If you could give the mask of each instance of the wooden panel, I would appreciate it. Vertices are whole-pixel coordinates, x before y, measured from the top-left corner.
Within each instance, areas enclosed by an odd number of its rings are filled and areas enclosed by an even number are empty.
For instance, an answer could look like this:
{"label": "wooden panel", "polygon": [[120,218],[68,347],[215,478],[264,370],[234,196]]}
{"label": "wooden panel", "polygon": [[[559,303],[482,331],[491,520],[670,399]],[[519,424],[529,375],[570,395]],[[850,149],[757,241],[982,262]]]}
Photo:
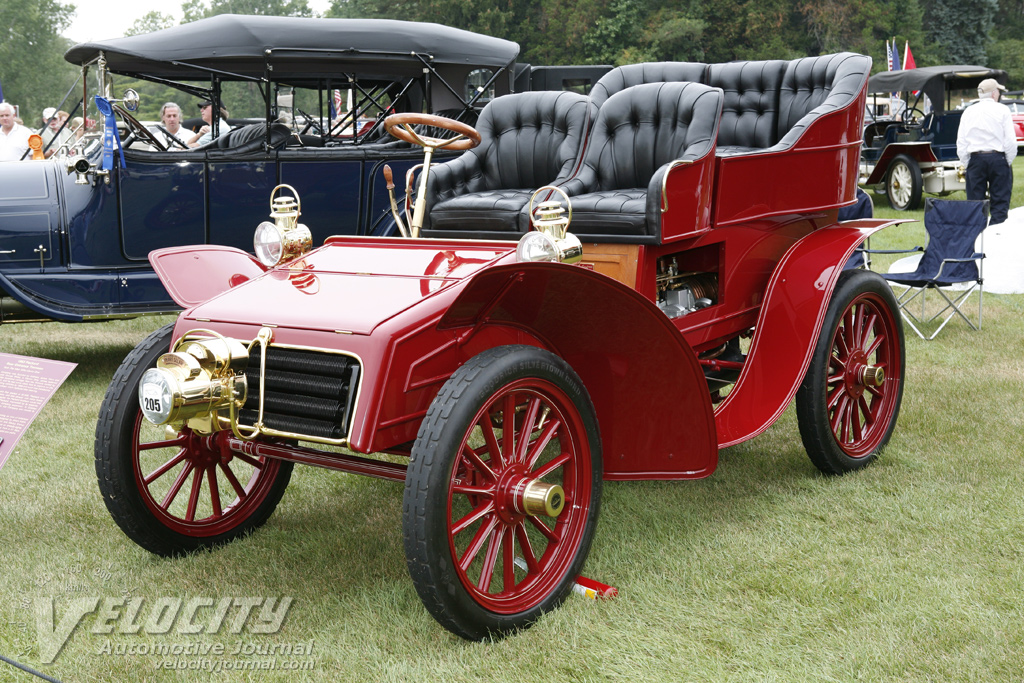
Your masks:
{"label": "wooden panel", "polygon": [[617,280],[635,290],[636,281],[639,246],[626,244],[603,244],[585,243],[583,247],[583,257],[579,265]]}

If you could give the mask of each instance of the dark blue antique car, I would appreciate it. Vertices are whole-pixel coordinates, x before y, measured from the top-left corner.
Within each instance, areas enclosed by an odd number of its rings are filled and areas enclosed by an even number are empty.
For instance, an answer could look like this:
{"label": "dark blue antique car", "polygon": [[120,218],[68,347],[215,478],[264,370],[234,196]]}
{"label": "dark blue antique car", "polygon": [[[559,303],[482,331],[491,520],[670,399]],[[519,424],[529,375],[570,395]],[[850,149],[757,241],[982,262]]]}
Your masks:
{"label": "dark blue antique car", "polygon": [[[977,97],[976,88],[982,80],[992,77],[1005,84],[1007,77],[1006,71],[971,65],[945,65],[877,73],[868,80],[868,117],[864,130],[859,183],[886,195],[892,208],[899,210],[914,210],[920,207],[923,193],[944,195],[966,188],[956,151],[956,139],[963,109]],[[888,99],[891,93],[900,97],[889,100],[889,112],[883,116],[876,115],[882,107],[872,106],[879,94]]]}
{"label": "dark blue antique car", "polygon": [[[378,235],[391,231],[389,204],[381,169],[386,160],[400,176],[420,161],[421,149],[385,134],[383,116],[398,112],[438,112],[473,124],[477,110],[490,98],[511,92],[515,83],[540,88],[561,87],[548,68],[517,67],[518,44],[435,24],[380,20],[311,19],[224,15],[148,34],[77,45],[65,57],[83,69],[78,92],[89,116],[107,121],[94,110],[97,93],[110,102],[123,147],[123,168],[115,151],[113,168],[103,170],[103,131],[84,135],[46,160],[0,163],[0,322],[43,320],[86,321],[178,311],[146,259],[155,248],[206,243],[252,249],[253,228],[267,217],[270,190],[283,182],[297,189],[303,198],[303,221],[312,227],[315,245],[331,234]],[[127,77],[177,87],[182,107],[197,100],[224,101],[245,87],[259,100],[255,117],[212,122],[220,136],[203,147],[167,146],[132,114],[132,98],[112,99]],[[567,75],[589,77],[590,70],[566,68]]]}

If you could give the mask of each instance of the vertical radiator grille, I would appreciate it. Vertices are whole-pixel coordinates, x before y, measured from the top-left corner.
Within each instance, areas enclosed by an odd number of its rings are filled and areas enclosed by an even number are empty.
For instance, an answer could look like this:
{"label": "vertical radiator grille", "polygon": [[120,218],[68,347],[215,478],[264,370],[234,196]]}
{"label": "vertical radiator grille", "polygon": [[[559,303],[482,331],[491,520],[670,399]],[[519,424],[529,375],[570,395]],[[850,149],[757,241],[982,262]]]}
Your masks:
{"label": "vertical radiator grille", "polygon": [[[342,439],[348,434],[360,369],[358,361],[353,357],[305,350],[284,349],[270,346],[267,350],[263,425],[270,429],[329,439]],[[261,348],[257,345],[252,349],[246,374],[248,389],[246,403],[238,415],[242,425],[253,425],[258,418]]]}

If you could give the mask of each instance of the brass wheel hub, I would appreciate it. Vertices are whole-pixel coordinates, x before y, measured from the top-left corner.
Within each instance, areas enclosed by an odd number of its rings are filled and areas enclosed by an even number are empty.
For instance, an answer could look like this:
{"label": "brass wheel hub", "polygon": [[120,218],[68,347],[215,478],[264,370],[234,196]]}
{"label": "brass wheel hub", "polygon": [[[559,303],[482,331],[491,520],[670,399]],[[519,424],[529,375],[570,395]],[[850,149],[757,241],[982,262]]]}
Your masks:
{"label": "brass wheel hub", "polygon": [[845,376],[846,389],[852,397],[859,398],[863,393],[866,387],[879,387],[884,383],[885,375],[884,369],[880,366],[868,364],[866,355],[861,351],[855,351],[850,357]]}
{"label": "brass wheel hub", "polygon": [[496,507],[500,518],[509,523],[513,523],[527,516],[539,516],[556,517],[562,512],[565,502],[564,488],[557,484],[551,484],[526,476],[525,465],[517,464],[509,467],[501,476],[497,486]]}

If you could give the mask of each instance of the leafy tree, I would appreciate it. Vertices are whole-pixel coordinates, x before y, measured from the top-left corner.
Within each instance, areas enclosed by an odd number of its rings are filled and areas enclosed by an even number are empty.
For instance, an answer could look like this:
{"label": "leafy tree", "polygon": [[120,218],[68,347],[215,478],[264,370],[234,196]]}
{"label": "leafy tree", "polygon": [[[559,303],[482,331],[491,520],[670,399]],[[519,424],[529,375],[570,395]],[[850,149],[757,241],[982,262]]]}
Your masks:
{"label": "leafy tree", "polygon": [[[72,44],[59,34],[69,25],[74,9],[74,5],[64,5],[56,0],[20,0],[0,3],[0,68],[0,82],[5,100],[19,107],[21,116],[27,126],[37,128],[42,125],[41,112],[44,107],[57,105],[74,82],[78,73],[76,68],[64,61],[63,54]],[[74,92],[63,107],[69,112],[75,97]]]}
{"label": "leafy tree", "polygon": [[313,17],[314,13],[308,4],[307,0],[211,0],[208,5],[202,0],[185,0],[181,6],[184,17],[182,23],[189,23],[196,20],[223,14],[308,17]]}
{"label": "leafy tree", "polygon": [[174,26],[175,22],[173,16],[162,13],[158,11],[150,11],[142,17],[136,20],[130,28],[125,33],[126,36],[139,35],[149,33]]}
{"label": "leafy tree", "polygon": [[1007,83],[1008,88],[1012,90],[1019,90],[1024,89],[1024,40],[1010,38],[996,41],[989,48],[989,66],[1006,70],[1009,76]]}
{"label": "leafy tree", "polygon": [[952,64],[970,64],[985,65],[987,61],[987,50],[989,38],[993,31],[995,17],[999,7],[999,0],[932,0],[926,7],[924,27],[929,36],[937,45],[944,62]]}

